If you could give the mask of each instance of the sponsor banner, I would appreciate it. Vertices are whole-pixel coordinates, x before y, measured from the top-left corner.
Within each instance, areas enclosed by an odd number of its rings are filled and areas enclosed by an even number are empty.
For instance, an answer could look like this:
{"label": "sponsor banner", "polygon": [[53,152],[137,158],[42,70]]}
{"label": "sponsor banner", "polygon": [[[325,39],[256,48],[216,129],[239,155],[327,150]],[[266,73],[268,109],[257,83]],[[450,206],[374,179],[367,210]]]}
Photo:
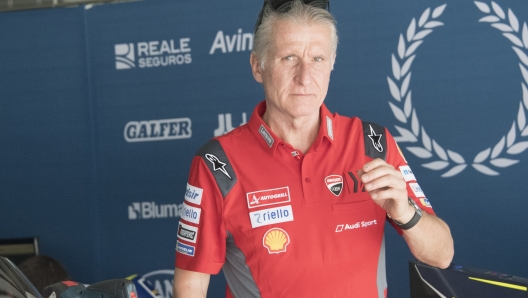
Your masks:
{"label": "sponsor banner", "polygon": [[177,252],[194,257],[195,251],[195,247],[193,246],[184,244],[179,241],[177,241],[176,250]]}
{"label": "sponsor banner", "polygon": [[181,219],[185,220],[192,223],[199,224],[201,212],[200,208],[193,207],[183,203],[183,207],[181,215]]}
{"label": "sponsor banner", "polygon": [[272,224],[280,223],[284,222],[293,221],[293,214],[291,205],[286,205],[288,206],[284,206],[256,211],[249,213],[251,222],[253,228],[259,227]]}
{"label": "sponsor banner", "polygon": [[409,185],[411,188],[416,197],[420,198],[421,197],[425,197],[425,195],[418,183],[409,183]]}
{"label": "sponsor banner", "polygon": [[191,120],[188,118],[176,118],[172,119],[155,120],[145,121],[131,121],[126,124],[124,130],[124,137],[127,142],[140,142],[151,141],[170,140],[191,138],[192,134],[191,125]]}
{"label": "sponsor banner", "polygon": [[183,240],[185,240],[194,243],[196,243],[198,228],[185,224],[180,221],[179,223],[177,237]]}
{"label": "sponsor banner", "polygon": [[401,166],[399,167],[400,171],[402,174],[406,182],[411,181],[415,181],[416,179],[412,171],[408,165],[404,165],[406,166]]}
{"label": "sponsor banner", "polygon": [[128,206],[128,220],[147,219],[175,218],[179,217],[183,209],[183,204],[163,204],[159,205],[152,201],[150,202],[135,202]]}
{"label": "sponsor banner", "polygon": [[290,202],[289,188],[286,185],[286,187],[250,192],[246,194],[247,198],[248,206],[249,208],[253,208],[283,203]]}
{"label": "sponsor banner", "polygon": [[130,69],[138,67],[139,68],[145,68],[171,66],[177,65],[188,64],[192,62],[190,43],[190,38],[182,38],[175,41],[174,39],[157,41],[130,43],[114,44],[115,64],[116,70]]}
{"label": "sponsor banner", "polygon": [[204,189],[193,186],[188,183],[187,182],[187,186],[185,194],[185,201],[199,205],[201,204],[203,190]]}

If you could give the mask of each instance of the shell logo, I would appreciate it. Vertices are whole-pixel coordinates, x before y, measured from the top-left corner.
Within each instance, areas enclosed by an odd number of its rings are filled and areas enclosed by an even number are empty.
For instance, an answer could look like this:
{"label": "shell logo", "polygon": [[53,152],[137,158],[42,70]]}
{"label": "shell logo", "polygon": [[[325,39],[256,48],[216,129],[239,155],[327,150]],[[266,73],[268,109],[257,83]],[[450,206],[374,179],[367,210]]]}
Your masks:
{"label": "shell logo", "polygon": [[285,251],[287,246],[290,242],[290,238],[286,231],[279,228],[272,228],[265,233],[263,239],[263,246],[268,249],[269,254],[275,253],[277,254]]}

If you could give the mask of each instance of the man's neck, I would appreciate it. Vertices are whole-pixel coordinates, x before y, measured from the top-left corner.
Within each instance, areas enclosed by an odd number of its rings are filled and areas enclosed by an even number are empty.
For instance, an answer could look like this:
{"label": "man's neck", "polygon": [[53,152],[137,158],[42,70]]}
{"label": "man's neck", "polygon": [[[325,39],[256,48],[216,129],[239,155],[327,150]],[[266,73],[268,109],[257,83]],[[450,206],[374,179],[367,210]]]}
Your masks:
{"label": "man's neck", "polygon": [[267,110],[262,117],[263,121],[267,124],[274,133],[285,142],[291,145],[296,149],[300,151],[304,154],[308,151],[318,135],[320,124],[320,118],[318,113],[314,115],[307,116],[296,118],[281,117],[281,115],[272,114],[273,116],[269,115],[273,113],[271,113]]}

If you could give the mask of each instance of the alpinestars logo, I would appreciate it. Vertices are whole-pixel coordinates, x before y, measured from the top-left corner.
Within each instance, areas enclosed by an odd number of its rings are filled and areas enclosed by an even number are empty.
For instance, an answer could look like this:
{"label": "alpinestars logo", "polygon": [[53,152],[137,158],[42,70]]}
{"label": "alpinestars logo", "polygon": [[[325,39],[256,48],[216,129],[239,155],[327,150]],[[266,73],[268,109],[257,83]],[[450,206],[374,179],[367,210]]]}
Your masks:
{"label": "alpinestars logo", "polygon": [[232,180],[232,177],[230,176],[225,168],[225,167],[227,164],[219,160],[215,155],[207,153],[206,155],[205,153],[205,158],[212,163],[213,167],[213,171],[215,171],[215,172],[219,170],[223,173],[230,179]]}
{"label": "alpinestars logo", "polygon": [[155,41],[132,43],[115,44],[114,49],[116,66],[116,70],[129,69],[137,67],[141,68],[146,68],[166,66],[188,64],[192,63],[191,50],[189,46],[190,38],[180,38],[179,42],[172,39],[168,40]]}
{"label": "alpinestars logo", "polygon": [[374,147],[378,152],[383,152],[383,148],[380,142],[381,138],[382,138],[383,134],[376,134],[376,133],[372,127],[373,126],[369,125],[371,134],[369,135],[368,135],[371,140]]}
{"label": "alpinestars logo", "polygon": [[330,175],[325,178],[325,183],[327,187],[335,196],[339,196],[341,194],[343,187],[343,180],[342,176],[338,175]]}
{"label": "alpinestars logo", "polygon": [[172,204],[158,205],[154,201],[150,202],[135,202],[128,206],[128,216],[129,220],[144,219],[152,219],[171,218],[175,218],[179,217],[183,209],[183,204]]}

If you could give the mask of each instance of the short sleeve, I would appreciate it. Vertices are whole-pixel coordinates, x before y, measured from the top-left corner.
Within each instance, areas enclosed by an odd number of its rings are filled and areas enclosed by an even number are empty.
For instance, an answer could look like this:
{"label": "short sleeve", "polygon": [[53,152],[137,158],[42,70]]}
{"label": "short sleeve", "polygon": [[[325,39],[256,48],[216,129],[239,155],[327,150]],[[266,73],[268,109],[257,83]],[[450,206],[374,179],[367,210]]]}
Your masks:
{"label": "short sleeve", "polygon": [[216,181],[207,165],[202,157],[198,155],[193,158],[185,193],[185,198],[177,233],[176,254],[175,266],[181,269],[212,274],[217,274],[220,270],[225,260],[226,242],[226,233],[222,218],[223,204],[223,198]]}

